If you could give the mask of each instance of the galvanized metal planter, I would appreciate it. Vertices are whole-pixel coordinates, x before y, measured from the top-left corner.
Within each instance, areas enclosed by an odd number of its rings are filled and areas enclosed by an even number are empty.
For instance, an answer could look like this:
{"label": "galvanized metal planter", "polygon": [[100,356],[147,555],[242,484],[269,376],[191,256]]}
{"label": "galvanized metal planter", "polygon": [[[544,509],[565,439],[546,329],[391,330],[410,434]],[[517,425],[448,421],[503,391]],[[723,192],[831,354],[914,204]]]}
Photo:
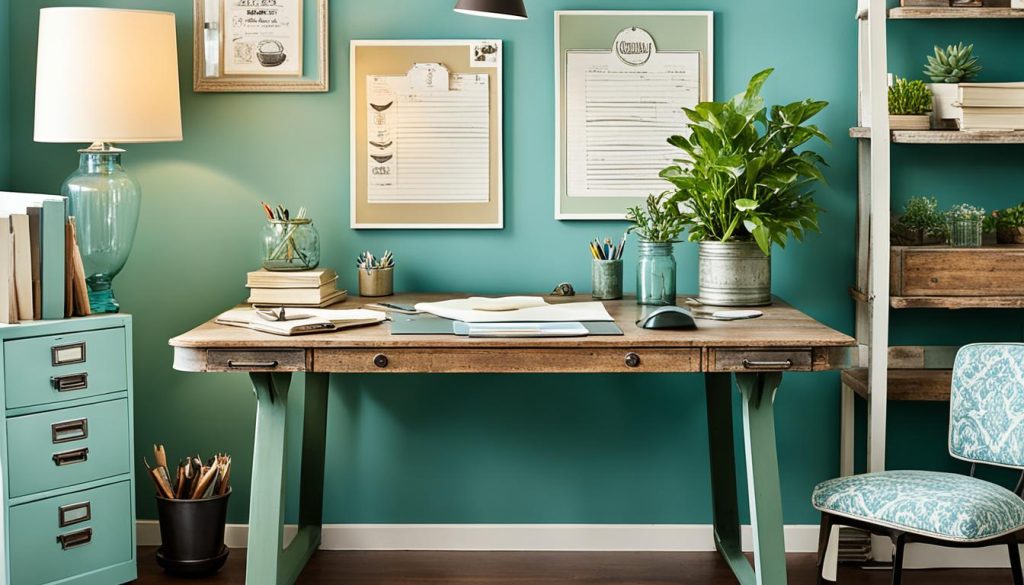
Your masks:
{"label": "galvanized metal planter", "polygon": [[771,304],[771,258],[763,253],[755,242],[735,242],[701,241],[699,245],[699,299],[701,303],[714,306],[754,306]]}

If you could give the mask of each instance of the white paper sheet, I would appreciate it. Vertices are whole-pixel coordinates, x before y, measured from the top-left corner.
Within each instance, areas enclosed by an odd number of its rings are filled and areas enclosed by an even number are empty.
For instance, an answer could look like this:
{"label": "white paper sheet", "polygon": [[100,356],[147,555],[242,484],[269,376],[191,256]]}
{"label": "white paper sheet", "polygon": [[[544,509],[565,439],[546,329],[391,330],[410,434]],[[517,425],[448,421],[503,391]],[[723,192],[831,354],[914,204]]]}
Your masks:
{"label": "white paper sheet", "polygon": [[566,132],[568,137],[566,157],[567,197],[643,197],[666,190],[667,183],[658,176],[660,171],[685,154],[665,142],[672,134],[685,134],[686,119],[682,107],[693,108],[700,100],[700,55],[696,52],[655,52],[646,63],[639,65],[626,64],[613,51],[568,51],[566,65]]}
{"label": "white paper sheet", "polygon": [[368,203],[419,203],[488,202],[490,195],[490,103],[489,76],[485,74],[452,74],[442,64],[417,64],[404,76],[367,76],[368,102]]}
{"label": "white paper sheet", "polygon": [[601,302],[580,302],[553,304],[548,304],[521,309],[505,311],[490,311],[475,309],[480,303],[475,299],[454,299],[446,301],[416,304],[415,308],[420,311],[441,317],[467,323],[515,323],[538,322],[569,322],[614,321]]}
{"label": "white paper sheet", "polygon": [[302,75],[301,27],[302,23],[302,0],[227,0],[224,5],[224,73],[228,75]]}

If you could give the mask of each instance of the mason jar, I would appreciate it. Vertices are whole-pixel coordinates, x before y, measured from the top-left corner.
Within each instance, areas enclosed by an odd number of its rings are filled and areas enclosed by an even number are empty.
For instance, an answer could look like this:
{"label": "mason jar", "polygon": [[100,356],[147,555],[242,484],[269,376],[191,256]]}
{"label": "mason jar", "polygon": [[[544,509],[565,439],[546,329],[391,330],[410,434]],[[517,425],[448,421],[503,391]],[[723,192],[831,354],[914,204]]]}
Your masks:
{"label": "mason jar", "polygon": [[269,220],[264,227],[261,240],[262,265],[267,271],[298,271],[315,269],[320,263],[320,242],[318,233],[311,219],[292,219],[290,220]]}
{"label": "mason jar", "polygon": [[983,221],[971,219],[957,219],[949,221],[949,242],[950,246],[960,248],[976,248],[982,246],[983,230]]}
{"label": "mason jar", "polygon": [[641,305],[676,305],[676,276],[677,268],[673,253],[674,242],[651,242],[641,241],[638,245],[637,290],[637,302]]}

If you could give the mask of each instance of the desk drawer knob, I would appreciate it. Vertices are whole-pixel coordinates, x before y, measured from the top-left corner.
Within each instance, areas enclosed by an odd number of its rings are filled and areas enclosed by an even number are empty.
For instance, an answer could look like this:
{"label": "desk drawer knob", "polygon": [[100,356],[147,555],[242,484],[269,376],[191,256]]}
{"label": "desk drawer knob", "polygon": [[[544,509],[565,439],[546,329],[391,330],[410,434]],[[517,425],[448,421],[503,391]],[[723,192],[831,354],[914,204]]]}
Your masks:
{"label": "desk drawer knob", "polygon": [[636,368],[640,366],[641,360],[640,356],[637,353],[631,352],[626,355],[625,360],[625,365],[630,368]]}
{"label": "desk drawer knob", "polygon": [[377,354],[373,359],[374,365],[379,368],[385,368],[389,365],[389,360],[387,356],[383,354]]}

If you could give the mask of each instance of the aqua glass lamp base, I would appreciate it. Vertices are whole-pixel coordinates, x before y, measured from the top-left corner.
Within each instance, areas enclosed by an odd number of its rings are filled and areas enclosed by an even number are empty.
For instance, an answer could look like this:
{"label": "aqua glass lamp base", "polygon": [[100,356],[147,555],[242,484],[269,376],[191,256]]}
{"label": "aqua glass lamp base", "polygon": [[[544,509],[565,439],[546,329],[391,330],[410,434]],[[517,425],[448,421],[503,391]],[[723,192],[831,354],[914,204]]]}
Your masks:
{"label": "aqua glass lamp base", "polygon": [[97,142],[87,149],[80,150],[80,164],[78,169],[67,178],[60,192],[69,199],[69,214],[75,218],[76,239],[82,258],[92,313],[117,313],[120,305],[113,296],[111,282],[124,266],[132,247],[138,222],[141,200],[141,191],[138,183],[121,165],[122,150],[108,143]]}

